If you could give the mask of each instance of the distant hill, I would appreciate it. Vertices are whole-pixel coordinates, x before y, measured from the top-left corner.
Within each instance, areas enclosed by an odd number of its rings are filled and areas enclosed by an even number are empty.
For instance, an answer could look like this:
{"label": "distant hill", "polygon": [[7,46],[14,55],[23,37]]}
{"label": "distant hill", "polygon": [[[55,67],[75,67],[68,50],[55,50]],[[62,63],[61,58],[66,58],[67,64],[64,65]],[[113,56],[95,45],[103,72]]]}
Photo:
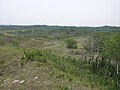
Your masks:
{"label": "distant hill", "polygon": [[40,25],[32,25],[28,26],[20,25],[0,25],[0,30],[86,30],[101,31],[120,31],[120,27],[112,26],[108,26],[94,27],[86,27],[88,26],[83,27],[69,26],[54,26]]}

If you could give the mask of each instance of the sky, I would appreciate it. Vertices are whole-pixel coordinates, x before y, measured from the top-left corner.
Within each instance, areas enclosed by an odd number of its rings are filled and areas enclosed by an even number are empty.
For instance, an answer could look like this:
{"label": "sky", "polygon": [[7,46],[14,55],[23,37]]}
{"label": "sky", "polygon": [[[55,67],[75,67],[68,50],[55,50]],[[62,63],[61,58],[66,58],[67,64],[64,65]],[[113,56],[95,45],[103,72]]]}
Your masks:
{"label": "sky", "polygon": [[100,26],[107,25],[116,26],[120,26],[120,0],[0,0],[0,24],[3,25],[3,24],[6,25],[53,25],[70,26]]}

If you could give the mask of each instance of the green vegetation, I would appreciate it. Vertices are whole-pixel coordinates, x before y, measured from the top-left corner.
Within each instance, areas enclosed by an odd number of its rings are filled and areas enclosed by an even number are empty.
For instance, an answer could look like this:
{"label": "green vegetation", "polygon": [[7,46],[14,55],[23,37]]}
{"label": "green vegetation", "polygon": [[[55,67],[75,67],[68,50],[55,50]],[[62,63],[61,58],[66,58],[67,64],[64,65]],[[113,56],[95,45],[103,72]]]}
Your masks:
{"label": "green vegetation", "polygon": [[9,89],[14,90],[17,88],[21,90],[31,89],[40,90],[44,90],[48,89],[53,90],[120,90],[120,27],[111,27],[107,26],[101,27],[73,27],[57,26],[53,26],[37,25],[35,26],[0,26],[0,89],[5,90]]}
{"label": "green vegetation", "polygon": [[77,42],[73,39],[68,39],[66,40],[67,46],[67,48],[72,49],[77,49]]}

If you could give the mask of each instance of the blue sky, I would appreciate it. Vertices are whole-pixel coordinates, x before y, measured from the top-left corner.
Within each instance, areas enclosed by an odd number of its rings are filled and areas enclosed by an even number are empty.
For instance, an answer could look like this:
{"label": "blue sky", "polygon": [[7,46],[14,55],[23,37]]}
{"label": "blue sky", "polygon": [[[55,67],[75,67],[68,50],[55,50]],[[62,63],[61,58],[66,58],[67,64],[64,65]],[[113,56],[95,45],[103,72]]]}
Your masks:
{"label": "blue sky", "polygon": [[40,24],[55,25],[80,26],[90,26],[109,25],[113,25],[120,26],[120,0],[0,0],[0,24],[9,24],[14,25],[12,24],[25,25]]}

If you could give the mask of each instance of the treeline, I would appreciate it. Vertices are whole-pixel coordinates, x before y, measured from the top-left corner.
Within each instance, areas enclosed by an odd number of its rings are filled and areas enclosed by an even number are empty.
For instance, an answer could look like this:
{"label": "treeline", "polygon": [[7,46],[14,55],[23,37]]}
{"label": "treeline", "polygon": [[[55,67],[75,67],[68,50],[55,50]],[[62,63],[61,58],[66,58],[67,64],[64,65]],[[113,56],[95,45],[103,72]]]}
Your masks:
{"label": "treeline", "polygon": [[106,84],[113,83],[115,87],[120,87],[120,32],[93,32],[86,44],[84,48],[85,48],[86,52],[83,57],[84,61],[86,61],[86,64],[90,65],[90,68],[89,68],[93,73],[98,74],[98,75],[103,77],[105,85]]}
{"label": "treeline", "polygon": [[7,25],[0,25],[0,31],[6,32],[7,34],[11,34],[15,36],[24,37],[41,37],[51,39],[60,39],[72,37],[83,36],[85,36],[89,34],[94,31],[101,32],[108,32],[112,31],[113,32],[120,31],[120,27],[102,26],[104,27],[81,27],[65,26],[53,26],[41,25],[27,26],[23,26]]}
{"label": "treeline", "polygon": [[108,26],[94,27],[80,26],[82,27],[68,26],[54,26],[40,25],[27,25],[29,26],[22,25],[24,26],[20,25],[22,26],[18,25],[0,25],[0,30],[72,30],[70,29],[75,30],[85,30],[100,31],[119,31],[120,29],[120,27],[112,26]]}

